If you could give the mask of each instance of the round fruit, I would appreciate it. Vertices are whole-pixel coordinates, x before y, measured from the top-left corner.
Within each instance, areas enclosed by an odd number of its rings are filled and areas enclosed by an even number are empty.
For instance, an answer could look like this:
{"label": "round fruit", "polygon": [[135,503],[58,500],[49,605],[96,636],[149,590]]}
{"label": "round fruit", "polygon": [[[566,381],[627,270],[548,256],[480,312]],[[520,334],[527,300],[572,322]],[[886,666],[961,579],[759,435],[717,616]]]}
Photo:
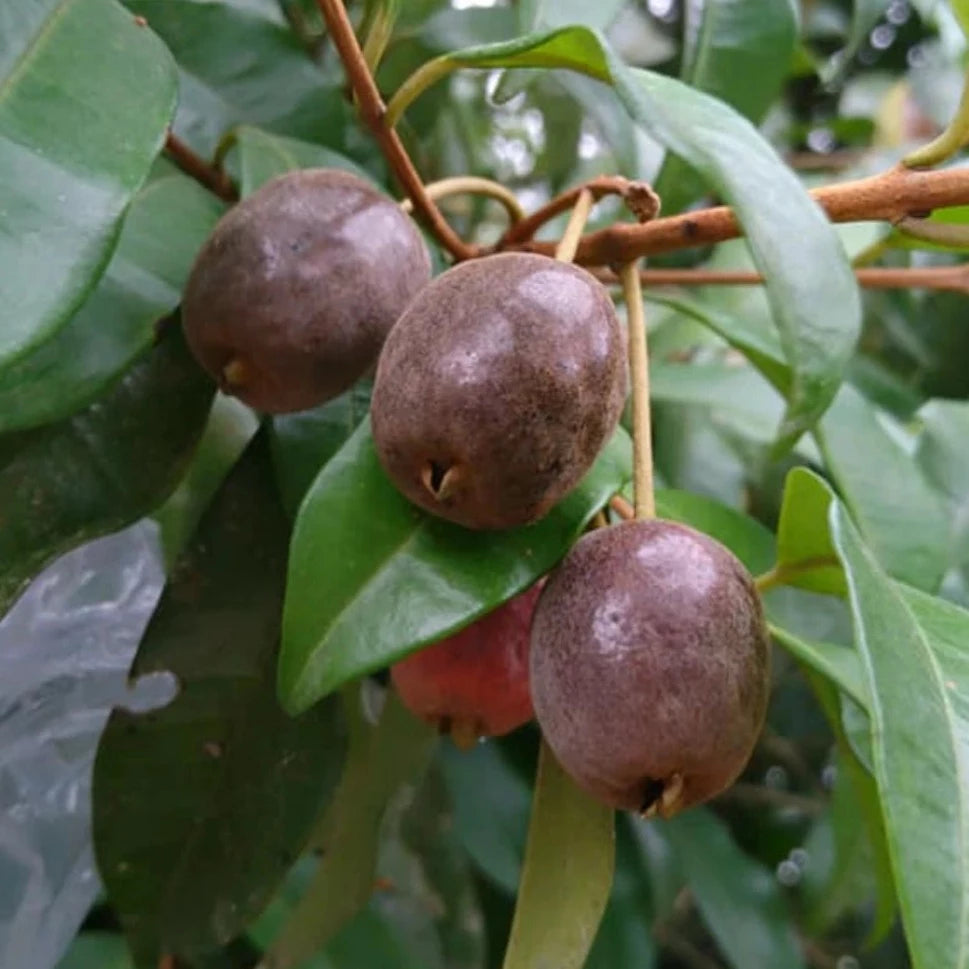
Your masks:
{"label": "round fruit", "polygon": [[430,279],[429,255],[415,226],[396,204],[358,176],[338,170],[312,169],[288,173],[267,183],[224,215],[197,256],[183,299],[182,319],[188,343],[201,364],[216,378],[222,389],[260,410],[275,413],[306,409],[344,392],[375,362],[386,335],[410,300]]}
{"label": "round fruit", "polygon": [[380,356],[372,403],[373,436],[383,467],[404,495],[426,510],[470,528],[510,529],[539,519],[584,476],[616,424],[626,395],[626,358],[621,329],[606,290],[583,269],[534,254],[507,253],[463,263],[437,277],[412,302],[391,333]]}
{"label": "round fruit", "polygon": [[541,587],[540,583],[454,635],[420,651],[393,666],[391,672],[392,680],[405,706],[418,716],[450,734],[458,745],[466,746],[483,736],[495,736],[507,733],[532,719],[534,715],[530,694],[528,657],[530,624]]}
{"label": "round fruit", "polygon": [[628,522],[584,535],[549,579],[534,614],[531,648],[531,683],[537,720],[562,767],[591,794],[615,807],[666,816],[712,797],[730,784],[747,763],[764,719],[769,689],[769,641],[757,592],[749,573],[724,546],[707,536],[677,523],[653,520]]}

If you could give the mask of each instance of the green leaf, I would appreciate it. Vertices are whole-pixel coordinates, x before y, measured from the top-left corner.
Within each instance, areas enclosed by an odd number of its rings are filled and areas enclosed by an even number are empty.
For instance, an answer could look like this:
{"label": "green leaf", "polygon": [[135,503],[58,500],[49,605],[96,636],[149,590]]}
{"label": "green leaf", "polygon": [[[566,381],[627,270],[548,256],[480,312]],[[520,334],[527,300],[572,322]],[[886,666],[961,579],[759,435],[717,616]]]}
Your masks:
{"label": "green leaf", "polygon": [[846,385],[815,434],[827,466],[847,506],[884,567],[896,578],[929,590],[937,590],[947,563],[950,537],[946,514],[939,496],[930,486],[915,461],[888,432],[880,421],[877,412],[857,391]]}
{"label": "green leaf", "polygon": [[265,438],[257,438],[221,489],[188,549],[180,558],[131,668],[131,678],[167,670],[178,679],[177,699],[163,709],[141,715],[116,708],[101,739],[94,771],[94,837],[99,870],[140,962],[163,953],[192,954],[214,949],[238,935],[266,904],[307,841],[311,825],[336,786],[346,747],[338,700],[322,704],[298,720],[283,714],[275,697],[274,672],[285,571],[288,523],[275,496]]}
{"label": "green leaf", "polygon": [[863,542],[841,503],[832,503],[831,530],[847,574],[858,645],[869,688],[874,769],[882,801],[888,843],[905,931],[915,969],[964,969],[969,958],[969,732],[969,667],[964,646],[969,639],[969,614],[956,607],[892,583]]}
{"label": "green leaf", "polygon": [[279,135],[275,135],[257,128],[243,125],[235,130],[236,143],[240,172],[240,191],[243,197],[249,195],[267,181],[284,173],[306,168],[324,167],[345,170],[371,181],[372,177],[354,162],[343,155],[319,145]]}
{"label": "green leaf", "polygon": [[350,746],[345,769],[337,791],[318,831],[313,834],[313,846],[324,852],[321,864],[297,907],[263,959],[260,969],[289,969],[295,967],[325,945],[358,912],[365,907],[373,892],[381,823],[389,802],[402,784],[416,777],[424,769],[436,738],[433,729],[409,713],[393,693],[388,693],[378,725],[371,728],[361,711],[359,689],[351,686],[344,694],[350,730]]}
{"label": "green leaf", "polygon": [[706,809],[696,809],[682,814],[662,824],[663,832],[672,844],[701,914],[726,959],[736,969],[749,969],[754,966],[774,966],[795,969],[804,965],[792,918],[772,873],[740,850],[731,838],[725,826]]}
{"label": "green leaf", "polygon": [[86,932],[77,936],[66,954],[55,969],[134,969],[125,940],[122,935],[103,932]]}
{"label": "green leaf", "polygon": [[175,104],[175,69],[163,45],[115,0],[19,0],[0,11],[0,206],[5,229],[0,236],[0,301],[5,321],[0,331],[0,369],[8,365],[55,333],[77,308],[101,272],[115,242],[119,220],[162,145]]}
{"label": "green leaf", "polygon": [[728,547],[754,575],[769,568],[774,559],[774,539],[768,529],[754,519],[735,509],[709,498],[684,491],[661,490],[656,493],[657,516],[663,518],[687,524],[713,537]]}
{"label": "green leaf", "polygon": [[145,17],[152,29],[160,35],[177,59],[179,75],[179,105],[174,126],[176,133],[204,155],[212,154],[224,133],[234,125],[247,122],[301,138],[339,145],[342,141],[346,109],[339,85],[329,80],[309,58],[297,37],[274,19],[224,3],[202,3],[191,0],[127,0],[130,10]]}
{"label": "green leaf", "polygon": [[205,424],[215,387],[191,356],[178,326],[170,325],[154,348],[144,355],[109,393],[69,420],[42,429],[0,437],[0,614],[14,601],[28,579],[58,555],[90,539],[121,528],[154,510],[172,491],[187,466]]}
{"label": "green leaf", "polygon": [[785,484],[777,536],[777,561],[775,572],[777,580],[789,585],[824,594],[843,596],[847,593],[845,579],[827,524],[828,511],[832,498],[830,490],[822,480],[807,468],[797,467],[788,474]]}
{"label": "green leaf", "polygon": [[182,174],[172,174],[154,180],[138,193],[127,212],[121,235],[106,272],[81,308],[56,335],[0,373],[0,433],[25,428],[64,418],[91,401],[125,370],[131,361],[151,343],[155,323],[177,306],[195,255],[224,208],[213,195]]}
{"label": "green leaf", "polygon": [[609,897],[614,871],[614,811],[579,789],[555,759],[549,747],[543,742],[539,759],[528,838],[513,923],[502,969],[581,969],[590,950]]}
{"label": "green leaf", "polygon": [[536,525],[508,532],[474,532],[422,513],[403,498],[382,471],[366,421],[324,467],[304,501],[293,530],[279,672],[279,693],[287,709],[298,712],[341,684],[393,662],[421,646],[452,633],[528,587],[562,557],[591,517],[629,479],[629,436],[618,430],[584,481]]}
{"label": "green leaf", "polygon": [[[760,0],[702,0],[685,5],[684,48],[679,78],[692,87],[719,98],[756,124],[760,122],[780,91],[787,76],[798,37],[798,13],[794,2],[787,0],[765,4]],[[678,212],[699,193],[696,177],[679,158],[667,158],[655,184],[667,214]]]}
{"label": "green leaf", "polygon": [[278,483],[284,504],[290,517],[295,518],[305,495],[322,468],[340,449],[364,419],[368,416],[372,385],[367,381],[360,381],[344,394],[316,408],[301,412],[273,417],[269,427],[273,460]]}
{"label": "green leaf", "polygon": [[824,677],[854,699],[861,706],[868,709],[869,698],[860,659],[855,651],[847,647],[823,641],[805,639],[780,626],[771,625],[771,635],[799,661]]}

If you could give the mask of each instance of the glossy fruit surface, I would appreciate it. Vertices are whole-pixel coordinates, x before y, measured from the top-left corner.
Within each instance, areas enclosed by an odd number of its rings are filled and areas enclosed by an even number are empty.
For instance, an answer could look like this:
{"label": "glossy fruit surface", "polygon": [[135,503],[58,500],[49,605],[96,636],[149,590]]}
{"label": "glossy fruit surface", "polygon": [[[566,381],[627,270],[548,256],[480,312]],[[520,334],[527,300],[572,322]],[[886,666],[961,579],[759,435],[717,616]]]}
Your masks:
{"label": "glossy fruit surface", "polygon": [[219,222],[198,255],[183,297],[182,320],[192,352],[225,390],[259,410],[276,413],[306,409],[342,393],[374,364],[387,334],[411,299],[430,279],[429,255],[415,226],[392,200],[358,176],[337,170],[307,169],[274,178],[229,211]]}
{"label": "glossy fruit surface", "polygon": [[408,657],[391,668],[392,680],[404,703],[412,712],[450,734],[461,745],[481,737],[503,735],[531,720],[534,715],[529,687],[529,632],[532,616],[541,587],[539,583],[457,633]]}
{"label": "glossy fruit surface", "polygon": [[749,573],[730,551],[710,537],[677,523],[656,520],[627,522],[585,535],[549,579],[535,611],[532,631],[531,684],[537,719],[559,762],[587,792],[618,808],[667,816],[713,796],[729,785],[746,765],[763,722],[769,691],[769,642],[759,597]]}
{"label": "glossy fruit surface", "polygon": [[409,306],[389,337],[379,360],[372,404],[373,436],[383,466],[402,493],[425,510],[470,528],[500,529],[519,526],[539,519],[583,478],[618,421],[626,390],[626,355],[620,326],[605,288],[584,270],[535,254],[507,253],[465,262],[437,277]]}

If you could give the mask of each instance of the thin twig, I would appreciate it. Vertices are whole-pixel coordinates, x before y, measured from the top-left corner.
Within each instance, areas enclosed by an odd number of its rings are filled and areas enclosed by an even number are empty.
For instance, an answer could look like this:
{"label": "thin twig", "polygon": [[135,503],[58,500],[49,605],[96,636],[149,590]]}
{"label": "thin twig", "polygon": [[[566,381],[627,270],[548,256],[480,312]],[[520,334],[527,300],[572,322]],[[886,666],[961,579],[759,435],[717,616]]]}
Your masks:
{"label": "thin twig", "polygon": [[428,197],[421,179],[398,135],[385,124],[385,106],[364,58],[343,4],[340,0],[316,0],[328,29],[330,38],[341,59],[350,85],[356,96],[359,112],[373,135],[396,178],[413,203],[415,212],[427,225],[442,245],[458,260],[470,259],[477,254],[477,250],[463,241],[447,223],[434,202]]}
{"label": "thin twig", "polygon": [[[447,178],[425,185],[425,190],[429,198],[435,201],[457,194],[474,194],[486,196],[499,201],[507,211],[513,225],[526,216],[517,198],[512,191],[505,186],[486,178],[468,175]],[[400,206],[408,213],[413,211],[413,204],[410,199],[405,199]]]}
{"label": "thin twig", "polygon": [[895,228],[905,236],[921,241],[944,246],[962,248],[969,246],[969,226],[957,223],[933,222],[927,219],[910,217],[905,217],[896,223]]}
{"label": "thin twig", "polygon": [[[856,278],[862,287],[874,289],[927,289],[969,293],[969,263],[951,266],[921,267],[874,267],[856,269]],[[760,273],[749,271],[671,268],[667,269],[645,269],[640,272],[641,283],[646,286],[762,285],[764,280]],[[607,284],[621,284],[618,274],[610,269],[601,267],[591,270],[597,279]]]}
{"label": "thin twig", "polygon": [[635,510],[632,504],[625,499],[622,495],[616,494],[610,500],[610,506],[623,520],[632,520],[635,516]]}
{"label": "thin twig", "polygon": [[556,260],[570,263],[573,259],[593,205],[593,197],[590,191],[583,189],[578,193],[570,219],[564,233],[556,247],[554,255]]}
{"label": "thin twig", "polygon": [[655,503],[653,483],[649,376],[646,325],[638,267],[632,262],[622,267],[621,275],[627,312],[629,359],[632,384],[633,450],[635,517],[640,520],[655,517]]}
{"label": "thin twig", "polygon": [[165,154],[184,172],[220,198],[229,203],[238,201],[238,192],[227,174],[220,168],[206,161],[169,130],[164,147]]}
{"label": "thin twig", "polygon": [[[833,222],[885,221],[893,224],[910,215],[922,216],[936,209],[969,204],[969,167],[927,171],[896,166],[883,173],[859,180],[839,183],[815,189],[811,193]],[[713,244],[742,236],[742,229],[731,208],[719,206],[658,219],[640,225],[621,223],[588,235],[579,246],[576,261],[584,265],[621,265],[642,256]],[[551,254],[554,250],[554,244],[531,241],[506,247]]]}

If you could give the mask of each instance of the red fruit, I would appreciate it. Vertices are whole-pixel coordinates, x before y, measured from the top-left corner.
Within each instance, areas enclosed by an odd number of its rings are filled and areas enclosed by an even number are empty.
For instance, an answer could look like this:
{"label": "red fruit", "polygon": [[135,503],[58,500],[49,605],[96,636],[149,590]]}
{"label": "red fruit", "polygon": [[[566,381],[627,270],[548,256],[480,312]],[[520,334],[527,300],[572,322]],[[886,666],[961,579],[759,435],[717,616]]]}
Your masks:
{"label": "red fruit", "polygon": [[529,686],[529,635],[532,615],[541,587],[539,583],[459,632],[410,656],[391,667],[392,680],[404,704],[416,715],[449,733],[459,746],[468,746],[480,737],[502,735],[531,720],[534,716]]}

